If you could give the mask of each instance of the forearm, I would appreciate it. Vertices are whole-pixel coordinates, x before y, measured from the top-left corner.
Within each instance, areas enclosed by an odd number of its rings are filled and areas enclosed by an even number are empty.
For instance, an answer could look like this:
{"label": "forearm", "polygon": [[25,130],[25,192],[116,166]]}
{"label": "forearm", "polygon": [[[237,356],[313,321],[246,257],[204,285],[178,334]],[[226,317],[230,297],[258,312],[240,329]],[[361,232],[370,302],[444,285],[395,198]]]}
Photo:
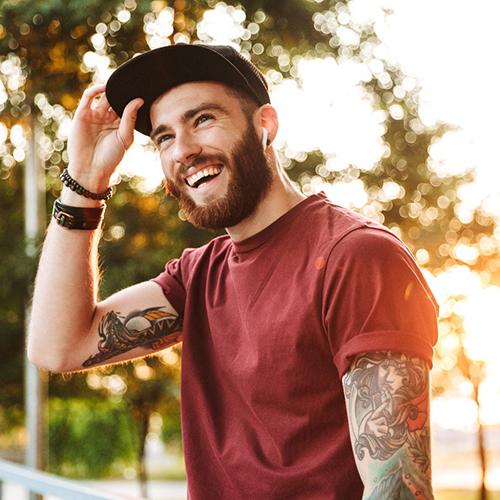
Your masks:
{"label": "forearm", "polygon": [[364,486],[363,500],[434,500],[430,466],[424,473],[420,464],[415,462],[415,449],[411,450],[406,445],[389,458],[372,459],[367,451],[362,460],[359,469]]}
{"label": "forearm", "polygon": [[352,445],[356,462],[364,487],[363,500],[406,500],[411,499],[434,500],[431,477],[430,426],[429,405],[429,368],[421,358],[401,353],[385,352],[374,352],[359,355],[343,379]]}
{"label": "forearm", "polygon": [[[92,324],[97,301],[99,276],[97,248],[101,230],[77,230],[62,228],[52,220],[49,228],[40,261],[35,287],[29,332],[28,356],[37,365],[55,370],[64,363],[66,358],[76,352],[75,347],[84,342]],[[94,201],[85,199],[79,200],[73,192],[64,197],[65,204],[74,206],[97,205]]]}

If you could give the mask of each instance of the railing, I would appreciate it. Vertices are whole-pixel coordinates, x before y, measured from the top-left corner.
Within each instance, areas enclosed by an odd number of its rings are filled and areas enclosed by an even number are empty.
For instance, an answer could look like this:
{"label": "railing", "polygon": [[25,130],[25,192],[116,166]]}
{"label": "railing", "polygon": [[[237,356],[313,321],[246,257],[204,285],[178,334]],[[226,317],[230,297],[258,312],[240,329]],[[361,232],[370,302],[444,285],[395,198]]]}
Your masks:
{"label": "railing", "polygon": [[123,500],[123,497],[118,496],[106,493],[98,492],[89,488],[82,486],[77,482],[59,478],[58,476],[6,461],[0,459],[0,500],[5,500],[3,494],[3,483],[4,481],[20,484],[32,493],[55,496],[63,500]]}

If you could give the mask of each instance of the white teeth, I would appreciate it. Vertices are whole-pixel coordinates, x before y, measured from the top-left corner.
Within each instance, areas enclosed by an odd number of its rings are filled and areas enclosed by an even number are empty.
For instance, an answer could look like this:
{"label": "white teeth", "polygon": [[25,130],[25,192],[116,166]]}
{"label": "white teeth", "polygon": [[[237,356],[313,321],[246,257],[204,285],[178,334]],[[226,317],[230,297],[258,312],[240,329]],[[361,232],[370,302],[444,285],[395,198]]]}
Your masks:
{"label": "white teeth", "polygon": [[222,171],[222,167],[216,167],[212,166],[203,169],[186,178],[186,182],[187,182],[189,186],[193,187],[199,180],[205,177],[216,175]]}

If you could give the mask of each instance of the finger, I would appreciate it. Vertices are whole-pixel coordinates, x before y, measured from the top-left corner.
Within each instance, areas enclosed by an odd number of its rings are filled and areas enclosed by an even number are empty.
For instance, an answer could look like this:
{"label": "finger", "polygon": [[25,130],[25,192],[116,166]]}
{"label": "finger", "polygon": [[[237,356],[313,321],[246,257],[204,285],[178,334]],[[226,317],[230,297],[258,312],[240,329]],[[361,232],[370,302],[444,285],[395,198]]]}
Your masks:
{"label": "finger", "polygon": [[94,100],[98,95],[104,93],[106,85],[104,84],[99,84],[87,88],[84,92],[80,101],[79,108],[87,107],[91,107]]}
{"label": "finger", "polygon": [[128,103],[123,112],[118,131],[118,135],[125,149],[129,148],[133,141],[134,128],[136,123],[137,115],[139,108],[144,104],[144,100],[140,98],[137,98]]}
{"label": "finger", "polygon": [[96,104],[95,107],[96,108],[102,109],[114,112],[107,98],[106,93],[103,93]]}

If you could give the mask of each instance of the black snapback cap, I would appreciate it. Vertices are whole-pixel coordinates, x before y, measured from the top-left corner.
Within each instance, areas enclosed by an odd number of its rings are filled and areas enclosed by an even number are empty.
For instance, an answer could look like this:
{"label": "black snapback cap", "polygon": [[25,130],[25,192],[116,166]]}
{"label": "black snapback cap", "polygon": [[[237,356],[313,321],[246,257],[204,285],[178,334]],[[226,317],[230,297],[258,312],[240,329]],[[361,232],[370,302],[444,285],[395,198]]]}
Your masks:
{"label": "black snapback cap", "polygon": [[252,63],[230,46],[194,44],[196,45],[178,44],[152,50],[135,57],[125,63],[112,73],[106,85],[106,96],[113,110],[120,116],[128,103],[136,98],[142,98],[145,102],[138,112],[135,129],[146,135],[150,135],[152,128],[150,120],[150,108],[157,98],[172,88],[183,83],[201,81],[215,81],[241,87],[250,92],[260,106],[270,102],[268,86],[264,76]]}

